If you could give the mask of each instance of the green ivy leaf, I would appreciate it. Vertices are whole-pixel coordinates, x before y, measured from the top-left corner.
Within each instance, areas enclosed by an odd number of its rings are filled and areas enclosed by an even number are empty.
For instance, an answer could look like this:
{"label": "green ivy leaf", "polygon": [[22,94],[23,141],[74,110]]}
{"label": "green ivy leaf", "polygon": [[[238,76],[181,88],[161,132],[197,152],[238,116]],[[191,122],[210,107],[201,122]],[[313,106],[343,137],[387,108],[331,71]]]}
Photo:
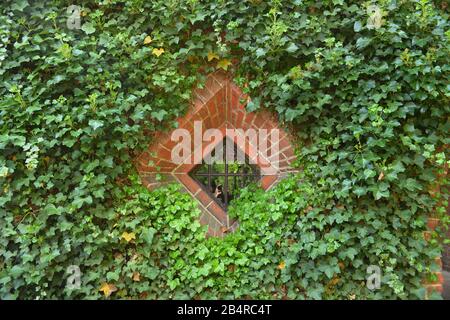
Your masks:
{"label": "green ivy leaf", "polygon": [[81,30],[82,30],[88,35],[89,35],[95,32],[96,30],[93,24],[89,22],[85,23],[84,22],[81,28]]}
{"label": "green ivy leaf", "polygon": [[354,31],[357,32],[361,31],[362,27],[362,25],[360,21],[355,21],[354,26]]}
{"label": "green ivy leaf", "polygon": [[89,126],[91,126],[93,130],[95,130],[104,126],[104,125],[103,121],[97,120],[89,120]]}

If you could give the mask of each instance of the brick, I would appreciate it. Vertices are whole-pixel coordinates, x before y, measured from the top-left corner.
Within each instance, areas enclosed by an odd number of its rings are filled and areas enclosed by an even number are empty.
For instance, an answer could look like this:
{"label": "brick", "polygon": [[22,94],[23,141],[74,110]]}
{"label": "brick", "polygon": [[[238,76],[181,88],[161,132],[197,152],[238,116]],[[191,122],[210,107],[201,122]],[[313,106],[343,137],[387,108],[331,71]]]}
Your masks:
{"label": "brick", "polygon": [[150,183],[152,184],[147,184],[146,187],[148,190],[153,191],[157,189],[163,185],[160,183]]}
{"label": "brick", "polygon": [[218,115],[218,111],[216,107],[216,104],[214,100],[210,100],[206,105],[205,107],[207,108],[208,112],[210,117],[214,117]]}
{"label": "brick", "polygon": [[238,103],[239,101],[237,108],[238,106],[238,109],[246,112],[246,107],[250,100],[249,96],[245,94],[241,93],[238,98]]}
{"label": "brick", "polygon": [[184,121],[188,121],[192,116],[193,115],[203,108],[204,104],[204,102],[200,99],[194,95],[193,96],[193,100],[192,100],[190,109],[187,112],[182,118]]}
{"label": "brick", "polygon": [[194,128],[194,122],[190,120],[188,121],[187,121],[183,127],[183,129],[186,129],[188,131],[192,138],[193,140]]}
{"label": "brick", "polygon": [[225,119],[226,108],[226,104],[225,100],[220,101],[216,102],[216,106],[219,113],[219,115],[223,116]]}
{"label": "brick", "polygon": [[266,120],[263,126],[265,128],[269,130],[278,128],[278,126],[275,120],[274,121],[275,117],[272,114],[268,113],[266,115]]}
{"label": "brick", "polygon": [[284,159],[280,161],[279,160],[278,166],[280,170],[287,169],[290,167],[290,162],[288,160]]}
{"label": "brick", "polygon": [[235,109],[232,109],[231,114],[231,118],[230,122],[234,128],[239,128],[237,127],[236,126],[237,111]]}
{"label": "brick", "polygon": [[231,94],[230,92],[231,90],[229,85],[227,85],[225,89],[226,90],[225,95],[226,93],[226,98],[225,102],[226,104],[226,121],[230,123],[231,123],[231,118],[232,118],[231,114],[232,108],[233,110],[234,105],[232,102]]}
{"label": "brick", "polygon": [[443,292],[443,288],[442,284],[436,284],[432,285],[425,285],[426,291],[427,289],[427,294],[430,295],[434,292],[438,291],[437,292],[441,293]]}
{"label": "brick", "polygon": [[284,138],[279,140],[279,145],[278,143],[279,149],[280,150],[278,151],[283,152],[288,149],[291,149],[291,145],[287,138],[285,136]]}
{"label": "brick", "polygon": [[208,110],[206,108],[202,108],[202,109],[198,111],[198,116],[199,120],[200,120],[205,122],[209,120],[210,116]]}
{"label": "brick", "polygon": [[246,113],[244,118],[243,120],[242,127],[245,129],[247,129],[252,127],[252,124],[256,116],[257,115],[253,112],[249,113]]}
{"label": "brick", "polygon": [[197,193],[200,188],[200,186],[191,178],[186,174],[182,174],[184,175],[178,175],[177,177],[189,191],[193,194]]}
{"label": "brick", "polygon": [[159,183],[160,182],[156,180],[156,173],[154,174],[149,174],[141,175],[141,179],[144,184],[145,185],[157,183]]}
{"label": "brick", "polygon": [[233,111],[239,109],[239,94],[235,92],[235,90],[232,85],[230,88],[230,103]]}
{"label": "brick", "polygon": [[169,140],[165,141],[166,142],[160,144],[162,148],[163,148],[170,151],[181,141],[179,140],[173,140],[170,138]]}
{"label": "brick", "polygon": [[175,168],[174,173],[178,175],[181,175],[186,174],[192,170],[196,165],[189,159],[189,162],[191,163],[185,163],[181,164]]}
{"label": "brick", "polygon": [[428,220],[427,225],[430,230],[435,230],[435,229],[439,224],[440,220],[436,218],[428,218]]}
{"label": "brick", "polygon": [[207,237],[216,237],[216,233],[214,229],[210,226],[209,225],[207,233]]}
{"label": "brick", "polygon": [[174,177],[170,174],[158,173],[152,173],[148,174],[141,174],[141,180],[142,182],[148,189],[153,190],[166,184],[171,183],[175,181]]}
{"label": "brick", "polygon": [[226,103],[226,88],[224,89],[222,89],[216,93],[213,99],[216,105],[217,111],[220,112],[224,112],[224,107]]}
{"label": "brick", "polygon": [[211,92],[206,85],[203,89],[201,88],[196,88],[194,92],[194,96],[200,100],[204,103],[206,103],[214,96],[214,92]]}
{"label": "brick", "polygon": [[146,166],[153,167],[159,160],[159,158],[151,156],[150,153],[146,152],[145,151],[138,159],[139,163],[144,166]]}
{"label": "brick", "polygon": [[141,173],[152,173],[157,171],[156,168],[156,167],[145,166],[139,163],[135,163],[135,166],[138,172]]}
{"label": "brick", "polygon": [[168,159],[160,158],[156,163],[155,165],[158,167],[170,167],[174,168],[177,166],[170,160],[172,159]]}
{"label": "brick", "polygon": [[223,87],[225,87],[227,84],[228,86],[229,80],[227,74],[224,72],[222,72],[221,70],[216,72],[211,75],[215,80],[216,81]]}
{"label": "brick", "polygon": [[236,113],[234,126],[239,129],[243,127],[243,122],[245,114],[243,111],[237,111]]}
{"label": "brick", "polygon": [[[184,116],[186,117],[181,117],[176,120],[178,125],[178,128],[183,128],[188,120],[188,117]],[[196,105],[192,106],[195,107],[195,106]]]}
{"label": "brick", "polygon": [[437,280],[436,282],[440,284],[443,284],[444,282],[444,278],[442,272],[437,272],[436,274],[438,279]]}
{"label": "brick", "polygon": [[[197,121],[201,121],[203,120],[201,116],[200,115],[200,110],[194,114],[190,117],[189,122],[193,124]],[[201,110],[203,110],[202,108]]]}
{"label": "brick", "polygon": [[276,162],[281,163],[280,162],[285,160],[285,158],[282,154],[278,153],[279,154],[274,154],[269,156],[268,158],[269,162]]}
{"label": "brick", "polygon": [[217,92],[221,91],[223,86],[221,85],[223,84],[219,83],[212,75],[212,77],[208,77],[205,83],[205,87],[212,95],[213,96],[217,94]]}
{"label": "brick", "polygon": [[207,213],[202,213],[199,219],[199,222],[203,225],[208,225],[209,221],[207,215]]}
{"label": "brick", "polygon": [[278,177],[275,175],[265,175],[267,176],[263,176],[260,183],[261,183],[262,188],[265,190],[267,190],[274,184]]}
{"label": "brick", "polygon": [[292,148],[287,148],[289,149],[284,150],[282,153],[283,156],[287,159],[289,159],[295,157],[295,154]]}
{"label": "brick", "polygon": [[156,173],[167,174],[171,174],[173,172],[174,168],[172,167],[157,167],[155,171]]}
{"label": "brick", "polygon": [[199,201],[206,207],[208,207],[211,203],[213,201],[209,195],[204,191],[201,188],[200,190],[195,197]]}
{"label": "brick", "polygon": [[211,118],[211,121],[212,127],[217,127],[221,125],[221,123],[220,119],[221,119],[218,115],[217,113],[217,115]]}
{"label": "brick", "polygon": [[225,225],[227,222],[227,215],[225,211],[214,201],[210,203],[210,204],[207,208],[221,223]]}
{"label": "brick", "polygon": [[160,159],[164,159],[168,161],[172,160],[171,159],[171,151],[168,150],[163,148],[159,148],[158,150],[157,157]]}
{"label": "brick", "polygon": [[255,129],[261,128],[265,121],[264,117],[262,117],[260,113],[257,113],[257,114],[254,119],[252,123],[252,127],[257,128]]}

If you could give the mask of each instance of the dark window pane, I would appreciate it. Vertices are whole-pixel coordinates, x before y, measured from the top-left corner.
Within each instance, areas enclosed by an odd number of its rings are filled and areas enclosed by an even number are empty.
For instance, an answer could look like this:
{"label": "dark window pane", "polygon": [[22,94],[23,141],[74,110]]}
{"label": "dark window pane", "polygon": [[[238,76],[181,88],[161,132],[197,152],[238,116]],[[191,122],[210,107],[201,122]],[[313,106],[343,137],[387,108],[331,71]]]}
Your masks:
{"label": "dark window pane", "polygon": [[[190,174],[214,200],[226,210],[231,201],[238,197],[241,189],[260,179],[260,171],[258,165],[250,164],[247,156],[230,140],[224,139],[222,144],[218,145],[211,154],[214,156],[217,155],[215,162],[210,159],[195,167]],[[242,156],[239,158],[245,161],[238,161],[238,154]],[[223,153],[223,157],[219,158]]]}

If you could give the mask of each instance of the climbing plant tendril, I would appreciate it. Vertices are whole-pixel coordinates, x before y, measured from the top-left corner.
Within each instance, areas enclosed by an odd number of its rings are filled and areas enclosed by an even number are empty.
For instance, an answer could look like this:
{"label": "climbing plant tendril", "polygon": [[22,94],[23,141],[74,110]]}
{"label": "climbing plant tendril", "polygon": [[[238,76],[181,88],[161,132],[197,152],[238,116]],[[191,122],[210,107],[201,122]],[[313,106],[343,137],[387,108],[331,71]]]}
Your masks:
{"label": "climbing plant tendril", "polygon": [[[237,298],[269,299],[413,299],[426,297],[424,282],[435,281],[442,232],[448,222],[445,213],[448,195],[445,187],[450,127],[449,78],[450,34],[448,1],[409,0],[352,1],[178,0],[66,0],[3,0],[0,5],[0,282],[0,299],[121,299]],[[230,213],[240,221],[240,229],[222,239],[205,237],[206,229],[199,224],[197,204],[175,184],[151,193],[142,186],[134,171],[133,160],[151,141],[153,132],[175,128],[176,119],[187,110],[193,89],[203,84],[206,75],[219,69],[227,71],[252,99],[247,106],[248,112],[268,108],[296,135],[299,174],[290,176],[268,193],[251,186],[231,206]],[[367,266],[379,266],[384,276],[379,290],[369,290],[366,285]],[[428,216],[441,218],[442,223],[425,242]],[[79,288],[66,284],[75,265],[81,273]],[[426,296],[437,299],[437,292]]]}

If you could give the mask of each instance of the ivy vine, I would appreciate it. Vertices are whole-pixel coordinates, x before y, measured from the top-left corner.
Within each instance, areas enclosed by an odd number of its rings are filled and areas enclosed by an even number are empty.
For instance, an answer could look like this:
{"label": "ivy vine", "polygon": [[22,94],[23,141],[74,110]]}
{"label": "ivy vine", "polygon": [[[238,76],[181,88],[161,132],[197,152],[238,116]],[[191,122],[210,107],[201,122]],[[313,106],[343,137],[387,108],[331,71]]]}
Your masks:
{"label": "ivy vine", "polygon": [[[448,195],[446,174],[450,125],[449,82],[450,33],[448,1],[414,0],[345,1],[341,0],[247,0],[243,1],[175,0],[88,0],[78,3],[66,0],[4,0],[0,5],[0,225],[0,299],[90,298],[149,298],[372,299],[425,298],[424,280],[432,282],[439,267],[433,260],[440,254],[441,236],[447,225],[446,207]],[[240,220],[239,230],[221,239],[205,237],[205,228],[198,223],[199,210],[191,198],[174,186],[151,192],[142,187],[133,171],[132,159],[150,143],[153,132],[175,128],[175,120],[186,112],[194,88],[203,84],[206,75],[221,68],[234,76],[235,82],[253,98],[247,109],[253,112],[265,107],[277,113],[281,123],[297,134],[299,175],[290,177],[268,193],[255,188],[245,189],[229,212]],[[369,290],[365,283],[369,264],[379,266],[384,274],[379,290]],[[81,287],[74,289],[66,286],[71,265],[81,270]],[[429,216],[441,218],[442,223],[426,242],[423,236]]]}

